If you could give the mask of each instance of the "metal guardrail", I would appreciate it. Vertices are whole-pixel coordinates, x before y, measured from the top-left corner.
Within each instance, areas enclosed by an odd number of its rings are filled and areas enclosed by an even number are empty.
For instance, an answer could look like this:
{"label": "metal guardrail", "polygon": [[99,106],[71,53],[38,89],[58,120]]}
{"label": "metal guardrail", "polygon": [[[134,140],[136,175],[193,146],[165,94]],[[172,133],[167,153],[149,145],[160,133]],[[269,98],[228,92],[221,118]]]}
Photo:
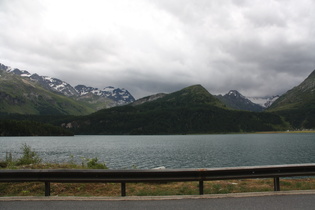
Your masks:
{"label": "metal guardrail", "polygon": [[54,169],[34,170],[30,169],[20,170],[0,170],[0,182],[45,182],[45,196],[50,196],[50,182],[65,183],[99,182],[116,183],[121,183],[121,196],[126,196],[126,183],[137,182],[174,182],[199,181],[199,194],[203,195],[204,191],[203,182],[211,180],[245,179],[264,178],[274,178],[274,191],[280,191],[280,183],[279,178],[282,177],[305,176],[315,176],[315,164],[296,164],[294,165],[281,165],[267,166],[245,167],[210,168],[208,169],[164,169],[158,170],[154,169],[148,170],[96,170],[92,169],[88,170],[70,169]]}

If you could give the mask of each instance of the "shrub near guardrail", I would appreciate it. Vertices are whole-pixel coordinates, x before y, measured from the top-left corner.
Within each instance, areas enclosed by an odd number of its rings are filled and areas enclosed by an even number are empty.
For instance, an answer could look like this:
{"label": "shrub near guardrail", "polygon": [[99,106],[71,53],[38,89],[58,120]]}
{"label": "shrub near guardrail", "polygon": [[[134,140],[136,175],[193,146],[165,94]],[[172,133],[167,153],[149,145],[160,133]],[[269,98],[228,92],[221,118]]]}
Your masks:
{"label": "shrub near guardrail", "polygon": [[90,158],[92,159],[82,157],[81,160],[81,165],[79,165],[75,164],[73,159],[71,158],[68,163],[55,164],[43,163],[37,152],[33,150],[32,149],[29,145],[25,144],[23,144],[20,148],[22,152],[22,156],[19,158],[15,160],[10,152],[8,152],[7,151],[5,160],[0,160],[0,168],[15,169],[20,169],[18,168],[26,169],[24,168],[35,169],[45,169],[43,168],[52,169],[63,168],[86,169],[108,169],[108,168],[105,163],[102,163],[98,162],[98,158]]}

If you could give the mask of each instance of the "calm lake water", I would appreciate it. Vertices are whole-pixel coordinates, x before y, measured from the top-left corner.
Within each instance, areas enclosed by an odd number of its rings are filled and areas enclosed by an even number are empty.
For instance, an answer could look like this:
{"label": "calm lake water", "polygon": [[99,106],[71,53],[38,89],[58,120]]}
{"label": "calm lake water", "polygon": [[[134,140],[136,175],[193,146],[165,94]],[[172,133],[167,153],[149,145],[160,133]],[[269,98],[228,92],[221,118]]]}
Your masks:
{"label": "calm lake water", "polygon": [[83,158],[92,158],[97,157],[100,162],[105,162],[108,167],[112,169],[129,169],[135,167],[142,169],[148,169],[161,166],[168,168],[204,168],[223,167],[248,166],[290,164],[307,163],[315,163],[315,134],[239,134],[235,135],[189,135],[143,136],[85,136],[63,137],[0,137],[0,159],[4,160],[7,152],[11,152],[15,159],[21,155],[21,146],[25,143],[38,153],[44,162],[68,162],[72,160],[77,163],[81,163]]}

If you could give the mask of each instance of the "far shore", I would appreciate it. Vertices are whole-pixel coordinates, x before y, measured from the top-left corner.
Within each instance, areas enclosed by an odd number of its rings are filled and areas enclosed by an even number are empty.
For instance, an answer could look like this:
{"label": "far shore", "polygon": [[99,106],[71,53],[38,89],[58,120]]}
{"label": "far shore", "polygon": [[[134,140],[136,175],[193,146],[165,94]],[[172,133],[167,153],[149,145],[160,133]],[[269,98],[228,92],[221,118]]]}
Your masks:
{"label": "far shore", "polygon": [[307,130],[293,131],[289,130],[287,131],[267,131],[259,132],[255,132],[255,134],[269,134],[284,133],[315,133],[315,130]]}

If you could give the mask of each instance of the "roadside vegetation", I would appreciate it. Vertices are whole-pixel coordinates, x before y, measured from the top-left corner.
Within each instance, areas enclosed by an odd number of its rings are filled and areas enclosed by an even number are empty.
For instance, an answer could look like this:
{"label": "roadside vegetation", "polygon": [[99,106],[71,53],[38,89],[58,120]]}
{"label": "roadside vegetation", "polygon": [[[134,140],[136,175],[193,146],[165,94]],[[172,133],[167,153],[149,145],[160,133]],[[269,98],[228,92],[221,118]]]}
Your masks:
{"label": "roadside vegetation", "polygon": [[[5,160],[0,161],[0,170],[13,169],[108,169],[104,163],[99,163],[97,158],[88,159],[82,158],[82,164],[75,164],[72,159],[67,163],[42,163],[41,159],[36,152],[32,150],[30,146],[23,144],[21,148],[22,152],[22,156],[16,159],[8,152]],[[126,183],[126,194],[129,196],[153,196],[176,195],[199,195],[198,182],[165,182],[161,183],[156,182],[152,183]],[[120,196],[120,183],[51,183],[51,196]],[[204,194],[223,194],[230,193],[253,192],[258,192],[273,191],[273,179],[245,179],[243,180],[231,180],[209,181],[204,182]],[[23,182],[21,183],[0,183],[0,196],[44,196],[44,183],[40,182]],[[308,190],[315,189],[315,177],[305,177],[307,178],[287,179],[280,179],[281,191],[296,190]]]}
{"label": "roadside vegetation", "polygon": [[[181,195],[199,195],[198,182],[171,182],[167,183],[126,183],[126,196],[158,196]],[[121,196],[120,183],[51,183],[51,196]],[[204,194],[224,194],[231,193],[254,192],[262,192],[273,191],[273,179],[251,179],[249,180],[240,180],[208,181],[204,182]],[[44,183],[37,183],[30,182],[26,183],[0,183],[0,196],[44,196]],[[315,190],[315,178],[305,178],[303,179],[283,179],[280,181],[281,191],[302,190]]]}
{"label": "roadside vegetation", "polygon": [[93,158],[89,159],[85,158],[82,158],[81,165],[76,163],[71,159],[66,163],[42,163],[42,160],[36,152],[32,150],[30,146],[26,144],[23,144],[20,149],[22,150],[22,156],[16,159],[12,156],[12,154],[8,152],[7,151],[5,160],[0,160],[0,169],[108,169],[108,168],[105,163],[100,163],[97,158]]}

